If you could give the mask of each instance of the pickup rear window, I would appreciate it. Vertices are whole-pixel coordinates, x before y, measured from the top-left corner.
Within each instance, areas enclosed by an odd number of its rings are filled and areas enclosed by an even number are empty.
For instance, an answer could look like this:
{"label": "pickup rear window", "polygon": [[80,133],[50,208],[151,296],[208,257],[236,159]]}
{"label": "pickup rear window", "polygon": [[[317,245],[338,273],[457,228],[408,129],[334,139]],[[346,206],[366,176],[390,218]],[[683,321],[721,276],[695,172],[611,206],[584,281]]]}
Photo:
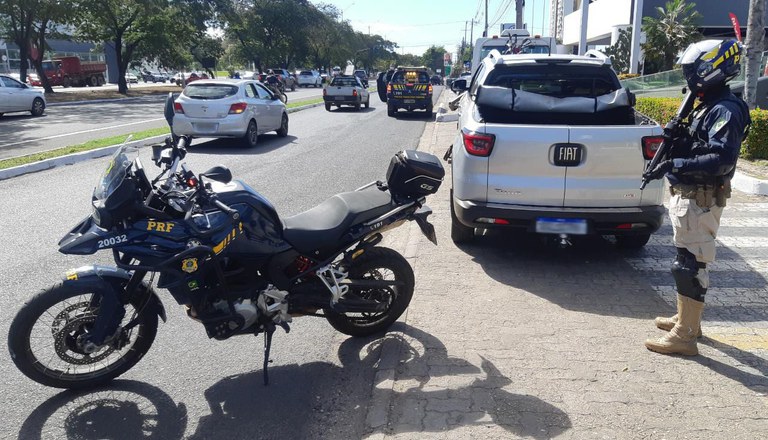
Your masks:
{"label": "pickup rear window", "polygon": [[612,71],[604,67],[539,64],[535,65],[515,66],[498,66],[490,72],[484,85],[498,86],[560,98],[575,97],[594,97],[603,95],[613,92],[621,87]]}
{"label": "pickup rear window", "polygon": [[330,85],[333,86],[352,87],[359,86],[358,81],[354,78],[347,77],[343,78],[339,77],[335,77],[332,81]]}
{"label": "pickup rear window", "polygon": [[429,83],[429,77],[427,73],[423,71],[396,71],[392,77],[391,82],[396,84],[417,83]]}

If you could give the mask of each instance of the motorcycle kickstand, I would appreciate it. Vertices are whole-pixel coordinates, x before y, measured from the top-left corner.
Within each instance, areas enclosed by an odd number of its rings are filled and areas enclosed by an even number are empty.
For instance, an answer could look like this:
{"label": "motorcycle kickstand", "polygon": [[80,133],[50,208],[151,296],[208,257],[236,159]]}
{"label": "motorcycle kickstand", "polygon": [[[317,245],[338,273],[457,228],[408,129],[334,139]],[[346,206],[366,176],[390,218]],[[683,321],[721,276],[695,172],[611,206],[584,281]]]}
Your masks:
{"label": "motorcycle kickstand", "polygon": [[266,387],[269,383],[268,372],[268,364],[272,361],[269,359],[272,340],[273,333],[275,332],[275,327],[272,323],[272,325],[268,325],[264,332],[264,350],[263,373],[263,382]]}

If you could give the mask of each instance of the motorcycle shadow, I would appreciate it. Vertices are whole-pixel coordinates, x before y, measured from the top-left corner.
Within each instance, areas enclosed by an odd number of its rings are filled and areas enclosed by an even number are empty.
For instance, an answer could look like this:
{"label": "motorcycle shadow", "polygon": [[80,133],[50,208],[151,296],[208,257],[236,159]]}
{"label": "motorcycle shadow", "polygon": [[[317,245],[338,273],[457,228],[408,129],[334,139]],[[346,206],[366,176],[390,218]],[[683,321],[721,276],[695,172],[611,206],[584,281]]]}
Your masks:
{"label": "motorcycle shadow", "polygon": [[183,403],[176,404],[171,398],[159,388],[145,383],[129,380],[116,380],[103,387],[82,392],[64,391],[52,397],[38,407],[29,415],[20,428],[18,439],[60,439],[83,438],[106,439],[166,439],[171,440],[183,438],[188,419],[186,407]]}
{"label": "motorcycle shadow", "polygon": [[[411,326],[397,322],[385,336],[374,338],[348,338],[339,347],[338,356],[342,366],[323,362],[270,368],[270,386],[263,387],[261,371],[227,377],[204,392],[212,413],[201,418],[192,439],[221,438],[267,438],[279,431],[281,438],[327,438],[341,435],[360,437],[367,432],[362,429],[391,430],[386,432],[442,432],[466,426],[497,425],[512,433],[539,439],[555,437],[571,427],[570,419],[563,411],[537,397],[509,392],[513,382],[503,375],[490,360],[481,357],[481,367],[460,358],[449,356],[445,347],[436,337]],[[415,385],[403,391],[385,390],[385,395],[378,395],[377,371],[396,369],[396,380]],[[388,423],[377,426],[369,420],[372,402],[386,402]],[[339,424],[354,426],[355,433],[339,433]],[[466,385],[457,387],[438,385],[447,382],[455,382],[455,377]],[[295,377],[314,378],[313,387]]]}
{"label": "motorcycle shadow", "polygon": [[217,154],[246,155],[259,155],[268,153],[296,142],[298,138],[289,134],[287,137],[281,137],[274,133],[267,133],[259,136],[256,147],[250,148],[243,146],[241,141],[237,139],[223,138],[195,138],[189,150],[192,153]]}

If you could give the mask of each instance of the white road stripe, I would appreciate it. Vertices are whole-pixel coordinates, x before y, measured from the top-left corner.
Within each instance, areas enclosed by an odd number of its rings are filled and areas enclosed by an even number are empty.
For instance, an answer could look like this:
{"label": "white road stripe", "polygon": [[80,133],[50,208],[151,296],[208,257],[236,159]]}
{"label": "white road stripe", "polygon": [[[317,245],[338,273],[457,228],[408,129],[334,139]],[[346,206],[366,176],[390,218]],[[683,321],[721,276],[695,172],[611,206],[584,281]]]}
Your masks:
{"label": "white road stripe", "polygon": [[87,130],[39,138],[22,141],[17,142],[8,144],[0,145],[0,148],[9,147],[28,143],[59,138],[106,130],[134,125],[143,124],[150,122],[165,120],[165,118],[156,118],[152,119],[139,121],[123,124],[117,125],[113,125],[106,127]]}

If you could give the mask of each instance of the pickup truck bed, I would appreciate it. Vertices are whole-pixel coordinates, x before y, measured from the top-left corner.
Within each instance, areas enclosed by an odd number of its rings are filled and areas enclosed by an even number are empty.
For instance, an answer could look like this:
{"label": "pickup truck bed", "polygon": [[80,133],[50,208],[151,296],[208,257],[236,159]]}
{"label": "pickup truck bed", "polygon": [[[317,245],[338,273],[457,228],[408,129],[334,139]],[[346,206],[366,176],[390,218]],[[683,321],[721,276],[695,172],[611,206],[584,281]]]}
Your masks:
{"label": "pickup truck bed", "polygon": [[353,76],[336,76],[331,82],[323,91],[323,97],[326,110],[330,111],[332,106],[340,107],[343,105],[352,106],[359,111],[362,105],[369,109],[370,101],[369,93],[365,87],[363,87],[358,78]]}

